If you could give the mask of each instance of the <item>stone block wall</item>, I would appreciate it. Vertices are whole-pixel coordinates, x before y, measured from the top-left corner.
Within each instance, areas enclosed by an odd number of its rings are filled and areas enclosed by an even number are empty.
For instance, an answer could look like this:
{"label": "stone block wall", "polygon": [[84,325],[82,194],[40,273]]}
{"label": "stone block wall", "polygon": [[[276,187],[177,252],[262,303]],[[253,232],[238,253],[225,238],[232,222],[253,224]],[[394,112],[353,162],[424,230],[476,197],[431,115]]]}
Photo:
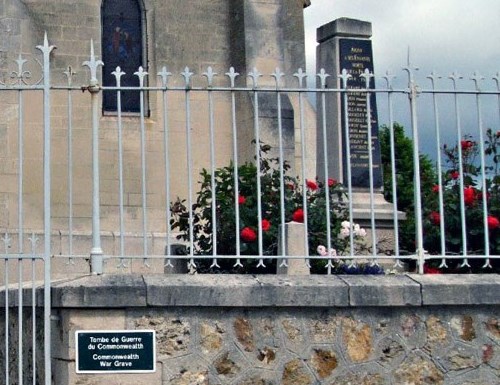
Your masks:
{"label": "stone block wall", "polygon": [[[85,277],[57,284],[53,287],[53,372],[55,384],[107,384],[111,379],[119,384],[206,385],[223,384],[246,385],[346,385],[351,384],[374,385],[496,385],[500,377],[500,327],[498,290],[500,285],[499,276],[379,276],[375,277],[331,276],[288,277],[280,276],[140,276],[115,276]],[[157,371],[150,374],[75,374],[75,330],[156,329]]]}
{"label": "stone block wall", "polygon": [[[213,85],[229,85],[229,79],[224,75],[232,65],[239,74],[236,85],[247,85],[247,74],[255,64],[264,75],[259,84],[275,84],[270,74],[277,66],[288,75],[282,84],[297,86],[292,74],[305,64],[303,25],[303,8],[308,2],[293,0],[243,0],[238,2],[227,0],[144,0],[139,2],[144,13],[145,30],[144,34],[145,70],[149,73],[148,84],[154,86],[162,84],[157,75],[164,65],[174,74],[169,81],[169,86],[185,85],[180,73],[187,65],[194,74],[191,85],[204,87],[207,83],[203,74],[210,65],[217,74]],[[51,54],[51,77],[55,86],[67,85],[64,73],[70,65],[75,74],[72,84],[77,87],[89,85],[88,68],[81,66],[84,61],[89,60],[90,40],[94,41],[96,57],[101,58],[101,0],[14,0],[0,2],[0,29],[2,36],[0,47],[0,80],[10,82],[11,71],[18,69],[14,61],[21,52],[28,61],[24,67],[33,74],[28,84],[35,83],[41,77],[40,51],[34,48],[42,42],[46,31],[49,43],[57,47]],[[147,183],[147,232],[166,232],[165,206],[164,121],[166,112],[168,120],[171,200],[188,195],[187,180],[193,178],[195,187],[202,168],[210,168],[208,96],[203,92],[191,92],[191,122],[186,123],[184,93],[168,92],[168,108],[164,111],[162,92],[150,92],[147,96],[149,113],[145,120],[145,142]],[[73,168],[73,231],[88,232],[91,227],[92,203],[92,159],[90,94],[78,90],[72,93],[73,165],[68,165],[68,96],[65,90],[53,91],[51,96],[52,148],[52,217],[54,230],[64,232],[68,226],[68,168]],[[43,229],[43,113],[41,92],[25,91],[24,96],[24,227],[27,233]],[[18,227],[18,122],[20,109],[17,92],[11,91],[0,94],[0,105],[3,112],[0,124],[0,229],[11,232]],[[111,114],[100,114],[99,128],[101,196],[101,230],[115,233],[119,229],[118,157],[117,118]],[[139,116],[132,114],[123,118],[125,232],[142,232],[142,179]],[[220,92],[214,94],[216,167],[227,166],[233,157],[231,99],[229,93]],[[239,93],[236,102],[237,135],[240,145],[240,162],[253,160],[251,141],[254,136],[254,109],[249,93]],[[295,131],[299,122],[287,116],[287,157],[291,162],[295,158],[294,146],[300,149],[300,138]],[[277,120],[265,115],[259,118],[264,139],[276,137]],[[193,173],[188,176],[187,163],[186,126],[191,130]],[[297,106],[286,106],[286,113],[290,110],[297,116]],[[98,67],[98,79],[102,78],[100,73],[111,69]],[[88,254],[87,248],[73,251],[78,254]],[[311,106],[306,102],[311,116]]]}

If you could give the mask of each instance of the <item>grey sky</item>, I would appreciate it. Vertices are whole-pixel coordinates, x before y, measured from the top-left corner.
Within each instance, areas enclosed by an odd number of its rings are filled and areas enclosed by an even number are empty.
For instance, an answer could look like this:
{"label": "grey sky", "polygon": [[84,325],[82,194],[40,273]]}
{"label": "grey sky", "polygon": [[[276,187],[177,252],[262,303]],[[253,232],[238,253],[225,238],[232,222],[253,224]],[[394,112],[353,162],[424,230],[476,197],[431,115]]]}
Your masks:
{"label": "grey sky", "polygon": [[424,79],[433,69],[445,76],[456,70],[468,78],[476,69],[491,78],[500,70],[500,0],[312,0],[311,6],[305,10],[307,58],[309,72],[314,69],[313,65],[316,42],[316,28],[340,17],[349,17],[371,22],[373,30],[373,44],[375,69],[379,76],[389,70],[399,75],[400,69],[406,62],[408,46],[410,48],[412,60],[421,70],[421,75]]}
{"label": "grey sky", "polygon": [[[385,87],[385,82],[380,79],[388,70],[397,76],[394,85],[398,87],[406,87],[408,75],[400,69],[406,64],[408,47],[410,47],[412,64],[420,68],[416,76],[417,82],[422,88],[430,88],[430,80],[426,78],[433,70],[444,78],[438,82],[438,88],[452,88],[452,83],[448,76],[456,71],[465,78],[459,82],[459,89],[474,89],[474,83],[469,79],[476,70],[486,78],[481,88],[485,90],[496,90],[496,84],[492,79],[500,70],[500,0],[312,0],[310,7],[305,10],[305,20],[307,67],[308,73],[315,73],[316,28],[340,17],[347,17],[371,22],[373,34],[372,39],[377,87]],[[436,152],[434,124],[430,97],[421,96],[419,100],[420,106],[419,124],[423,139],[421,149],[434,157]],[[456,142],[455,117],[452,97],[441,96],[442,141],[450,143]],[[463,111],[462,123],[464,132],[477,136],[477,117],[474,97],[462,97]],[[497,97],[489,96],[483,102],[485,127],[491,127],[497,131],[500,127]],[[401,108],[396,113],[395,120],[409,128],[407,109]],[[378,97],[380,124],[387,123],[387,115],[384,115],[383,98]]]}

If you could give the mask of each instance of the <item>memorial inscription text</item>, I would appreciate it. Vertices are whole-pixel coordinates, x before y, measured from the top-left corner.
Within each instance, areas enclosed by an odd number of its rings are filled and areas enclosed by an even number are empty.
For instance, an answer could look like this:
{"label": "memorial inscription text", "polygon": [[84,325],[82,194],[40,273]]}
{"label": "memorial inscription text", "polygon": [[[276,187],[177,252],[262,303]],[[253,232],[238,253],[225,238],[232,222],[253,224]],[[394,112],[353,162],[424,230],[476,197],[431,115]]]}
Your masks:
{"label": "memorial inscription text", "polygon": [[[366,188],[370,187],[369,167],[368,124],[370,118],[372,136],[373,176],[373,188],[381,188],[382,180],[380,164],[380,148],[378,138],[378,122],[376,102],[376,97],[375,93],[370,93],[370,111],[367,110],[366,93],[358,92],[349,92],[347,96],[347,119],[349,126],[349,141],[344,136],[343,145],[344,160],[346,156],[346,146],[349,145],[350,151],[352,187]],[[340,69],[345,69],[353,77],[348,80],[348,89],[366,89],[366,83],[365,78],[361,76],[367,68],[372,74],[374,69],[371,41],[355,39],[340,39],[339,45],[340,61]],[[344,96],[342,98],[342,128],[346,124]],[[375,88],[375,83],[373,77],[370,81],[370,89]],[[347,174],[346,167],[344,167],[344,180],[347,181]]]}

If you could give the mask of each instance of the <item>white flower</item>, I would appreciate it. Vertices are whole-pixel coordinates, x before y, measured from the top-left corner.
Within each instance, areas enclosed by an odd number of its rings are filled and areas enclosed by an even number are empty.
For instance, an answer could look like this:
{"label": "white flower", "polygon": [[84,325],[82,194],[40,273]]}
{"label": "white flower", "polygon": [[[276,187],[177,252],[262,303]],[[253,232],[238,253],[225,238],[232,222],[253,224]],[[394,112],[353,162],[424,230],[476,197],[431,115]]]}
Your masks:
{"label": "white flower", "polygon": [[365,230],[366,229],[360,228],[356,231],[355,229],[355,235],[361,237],[365,237],[367,234]]}
{"label": "white flower", "polygon": [[337,253],[336,249],[331,248],[328,254],[326,247],[322,245],[319,245],[317,248],[318,255],[323,256],[337,257]]}
{"label": "white flower", "polygon": [[344,221],[341,223],[341,227],[344,229],[350,229],[351,225],[349,221]]}
{"label": "white flower", "polygon": [[320,244],[317,248],[317,251],[318,255],[322,256],[326,256],[327,254],[326,247],[321,245]]}
{"label": "white flower", "polygon": [[339,236],[344,239],[345,238],[347,238],[350,234],[350,229],[348,228],[343,227],[340,231],[340,232]]}

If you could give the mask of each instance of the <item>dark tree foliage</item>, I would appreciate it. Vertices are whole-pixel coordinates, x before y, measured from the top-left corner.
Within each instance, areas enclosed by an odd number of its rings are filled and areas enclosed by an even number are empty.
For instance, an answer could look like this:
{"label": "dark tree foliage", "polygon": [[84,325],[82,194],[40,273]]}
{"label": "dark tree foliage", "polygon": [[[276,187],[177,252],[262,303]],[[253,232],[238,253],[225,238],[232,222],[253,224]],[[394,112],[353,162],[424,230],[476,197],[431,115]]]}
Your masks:
{"label": "dark tree foliage", "polygon": [[[500,161],[500,131],[495,133],[488,128],[483,146],[485,161],[485,179],[483,184],[480,152],[481,146],[469,135],[465,135],[462,141],[451,147],[445,144],[441,150],[444,168],[441,178],[442,186],[438,185],[438,171],[427,156],[420,155],[420,172],[421,190],[417,193],[421,196],[424,239],[424,249],[431,255],[461,256],[465,254],[471,257],[466,260],[448,258],[443,261],[441,258],[429,259],[425,266],[436,272],[464,273],[471,272],[491,273],[498,272],[499,260],[488,261],[483,258],[474,258],[474,255],[484,256],[486,252],[486,241],[489,241],[489,252],[493,255],[500,254]],[[404,128],[396,123],[393,128],[395,154],[398,209],[406,213],[407,219],[400,223],[400,248],[403,253],[415,253],[415,193],[413,151],[413,143],[405,134]],[[390,137],[389,127],[383,126],[380,131],[385,197],[388,201],[393,201],[391,164]],[[441,195],[444,206],[440,210],[439,199]]]}

